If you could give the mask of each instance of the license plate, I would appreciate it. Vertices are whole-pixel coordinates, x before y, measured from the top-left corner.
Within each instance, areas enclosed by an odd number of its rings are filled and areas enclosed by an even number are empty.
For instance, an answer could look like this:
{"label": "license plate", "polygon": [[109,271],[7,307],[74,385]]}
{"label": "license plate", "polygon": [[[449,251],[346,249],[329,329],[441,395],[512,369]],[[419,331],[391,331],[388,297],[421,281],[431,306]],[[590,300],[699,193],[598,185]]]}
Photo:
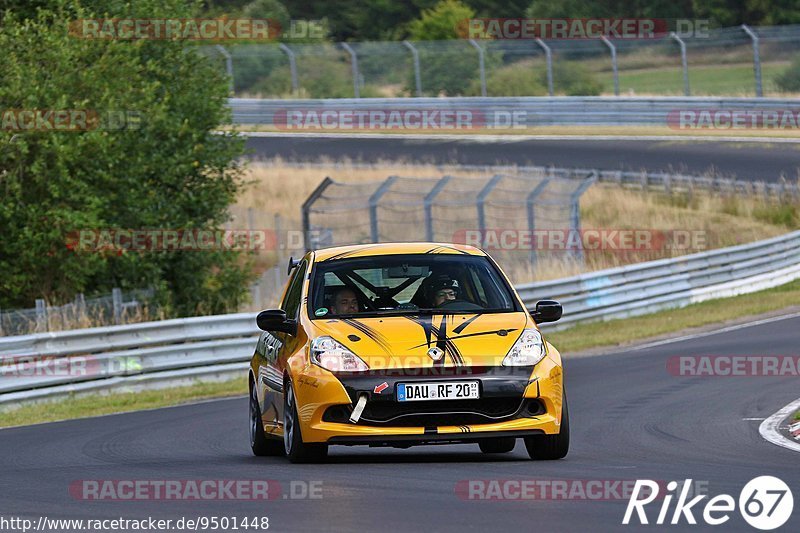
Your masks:
{"label": "license plate", "polygon": [[479,399],[479,381],[458,381],[456,382],[414,383],[399,383],[397,386],[397,401],[453,400],[462,399]]}

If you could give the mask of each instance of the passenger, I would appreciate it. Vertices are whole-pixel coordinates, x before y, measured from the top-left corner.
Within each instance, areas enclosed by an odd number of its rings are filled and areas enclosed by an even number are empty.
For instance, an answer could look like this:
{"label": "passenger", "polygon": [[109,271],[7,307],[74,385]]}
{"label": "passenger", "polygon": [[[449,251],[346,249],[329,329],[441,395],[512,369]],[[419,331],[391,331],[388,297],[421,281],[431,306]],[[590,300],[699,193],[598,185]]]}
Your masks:
{"label": "passenger", "polygon": [[455,301],[459,295],[459,288],[458,281],[450,278],[449,276],[444,275],[439,277],[430,284],[428,290],[428,300],[432,307],[440,307],[451,301]]}

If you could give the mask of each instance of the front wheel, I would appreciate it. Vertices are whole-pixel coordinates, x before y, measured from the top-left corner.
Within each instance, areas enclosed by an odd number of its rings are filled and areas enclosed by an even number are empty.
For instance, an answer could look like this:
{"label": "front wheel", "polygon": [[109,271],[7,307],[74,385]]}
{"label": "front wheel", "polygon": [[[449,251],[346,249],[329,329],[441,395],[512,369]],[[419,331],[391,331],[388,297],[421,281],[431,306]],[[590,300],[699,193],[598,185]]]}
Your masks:
{"label": "front wheel", "polygon": [[526,448],[531,459],[540,460],[555,460],[564,458],[568,454],[569,448],[569,418],[566,394],[564,392],[563,401],[562,415],[559,434],[550,435],[536,435],[524,438]]}
{"label": "front wheel", "polygon": [[254,455],[259,456],[274,456],[283,455],[284,451],[283,443],[279,440],[274,438],[268,438],[265,434],[255,386],[251,384],[250,390],[249,409],[250,422],[249,427],[250,444]]}
{"label": "front wheel", "polygon": [[322,461],[326,458],[328,450],[328,445],[323,443],[304,443],[302,438],[295,396],[291,382],[287,381],[284,388],[284,422],[283,426],[285,451],[286,455],[292,463],[303,463],[318,462]]}

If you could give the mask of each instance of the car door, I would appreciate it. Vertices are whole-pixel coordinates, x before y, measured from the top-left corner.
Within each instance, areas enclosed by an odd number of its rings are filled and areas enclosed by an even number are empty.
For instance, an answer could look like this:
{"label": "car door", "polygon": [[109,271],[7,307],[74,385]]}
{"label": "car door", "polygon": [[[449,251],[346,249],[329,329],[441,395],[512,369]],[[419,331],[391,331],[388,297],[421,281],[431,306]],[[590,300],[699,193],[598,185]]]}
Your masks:
{"label": "car door", "polygon": [[[282,426],[284,401],[283,379],[287,358],[295,351],[298,341],[297,337],[283,332],[276,332],[271,335],[275,338],[273,351],[266,348],[267,352],[266,363],[264,371],[266,385],[272,397],[276,415],[275,420],[276,427]],[[286,313],[288,319],[299,321],[299,314],[301,305],[303,284],[307,269],[308,263],[304,260],[295,270],[280,306]]]}

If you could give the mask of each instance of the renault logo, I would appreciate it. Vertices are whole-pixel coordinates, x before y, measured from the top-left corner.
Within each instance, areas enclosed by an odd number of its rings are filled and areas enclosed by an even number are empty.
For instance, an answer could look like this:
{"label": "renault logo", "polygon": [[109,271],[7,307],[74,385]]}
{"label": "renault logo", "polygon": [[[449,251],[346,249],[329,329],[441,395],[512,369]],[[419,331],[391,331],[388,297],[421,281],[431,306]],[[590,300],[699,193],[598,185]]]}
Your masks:
{"label": "renault logo", "polygon": [[433,347],[428,350],[427,354],[435,361],[439,361],[444,355],[444,351],[437,347]]}

